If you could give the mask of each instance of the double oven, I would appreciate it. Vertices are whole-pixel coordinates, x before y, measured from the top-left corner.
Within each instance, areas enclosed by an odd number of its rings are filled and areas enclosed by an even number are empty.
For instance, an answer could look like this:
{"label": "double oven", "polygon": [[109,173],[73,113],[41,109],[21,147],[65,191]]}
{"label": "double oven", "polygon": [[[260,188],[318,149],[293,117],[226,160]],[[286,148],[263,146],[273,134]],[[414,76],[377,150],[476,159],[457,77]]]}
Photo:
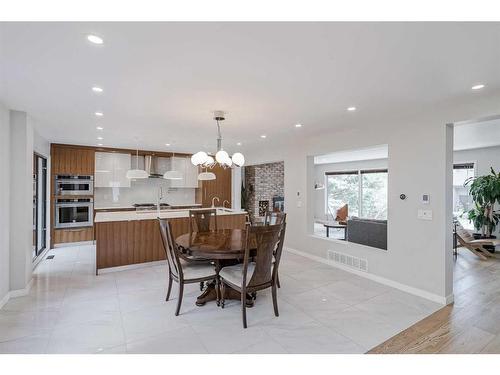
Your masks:
{"label": "double oven", "polygon": [[54,227],[58,229],[80,227],[89,227],[93,226],[93,176],[79,176],[57,175],[55,181],[55,189],[57,197],[55,204],[55,223]]}

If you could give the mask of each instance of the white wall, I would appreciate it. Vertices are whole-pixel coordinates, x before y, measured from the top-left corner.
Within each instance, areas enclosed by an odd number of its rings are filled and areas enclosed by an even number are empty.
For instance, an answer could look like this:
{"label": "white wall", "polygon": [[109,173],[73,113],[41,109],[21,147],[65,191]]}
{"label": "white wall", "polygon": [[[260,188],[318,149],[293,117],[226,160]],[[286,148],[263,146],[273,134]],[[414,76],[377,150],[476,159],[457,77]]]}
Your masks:
{"label": "white wall", "polygon": [[[7,298],[10,287],[9,257],[10,239],[9,241],[10,229],[10,185],[9,178],[1,178],[0,181],[0,309]],[[10,176],[10,135],[9,110],[0,103],[0,176]]]}
{"label": "white wall", "polygon": [[31,279],[32,271],[32,203],[33,139],[33,129],[31,121],[26,112],[10,111],[10,117],[11,132],[10,137],[11,146],[10,197],[11,208],[10,213],[10,290],[21,290],[27,287]]}
{"label": "white wall", "polygon": [[[272,140],[274,145],[246,151],[246,157],[250,165],[281,159],[285,161],[285,204],[287,215],[286,246],[323,258],[327,258],[327,250],[334,250],[368,259],[368,272],[374,277],[428,298],[443,302],[452,300],[452,217],[451,208],[452,198],[451,189],[453,130],[445,124],[456,121],[494,115],[498,108],[499,94],[488,97],[465,97],[452,103],[443,103],[437,108],[419,108],[419,114],[391,120],[374,118],[368,127],[365,123],[345,129],[337,124],[328,124],[333,130],[318,135],[294,140]],[[313,156],[338,151],[367,147],[378,144],[388,144],[389,153],[388,168],[390,174],[388,184],[388,250],[384,251],[355,244],[313,237],[314,195],[314,179]],[[421,208],[432,209],[433,221],[425,221],[417,219],[417,211]],[[431,194],[430,205],[421,205],[419,196],[423,193]],[[401,192],[409,197],[404,201],[399,198]]]}
{"label": "white wall", "polygon": [[319,164],[314,166],[314,183],[318,183],[325,184],[325,189],[319,190],[315,190],[313,194],[314,208],[314,218],[325,220],[326,216],[326,206],[325,202],[326,196],[326,185],[325,172],[331,172],[348,171],[364,169],[387,168],[388,164],[388,159],[377,159],[375,160],[368,160],[348,162],[337,163]]}

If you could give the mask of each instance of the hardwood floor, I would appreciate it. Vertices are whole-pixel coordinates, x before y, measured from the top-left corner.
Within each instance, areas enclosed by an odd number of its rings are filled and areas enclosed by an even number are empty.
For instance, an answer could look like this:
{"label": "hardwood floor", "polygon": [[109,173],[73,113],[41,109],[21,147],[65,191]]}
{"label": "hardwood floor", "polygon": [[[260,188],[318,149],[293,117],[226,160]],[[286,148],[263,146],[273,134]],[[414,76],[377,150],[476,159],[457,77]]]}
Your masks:
{"label": "hardwood floor", "polygon": [[500,259],[493,259],[486,261],[481,260],[465,249],[459,249],[459,254],[454,267],[454,304],[445,307],[369,351],[370,354],[397,353],[500,353]]}

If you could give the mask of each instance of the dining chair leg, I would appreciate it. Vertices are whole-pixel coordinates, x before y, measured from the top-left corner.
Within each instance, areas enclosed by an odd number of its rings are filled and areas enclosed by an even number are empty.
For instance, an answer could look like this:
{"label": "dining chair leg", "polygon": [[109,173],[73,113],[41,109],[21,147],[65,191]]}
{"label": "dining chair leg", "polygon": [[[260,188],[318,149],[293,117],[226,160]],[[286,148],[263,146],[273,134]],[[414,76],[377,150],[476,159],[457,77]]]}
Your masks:
{"label": "dining chair leg", "polygon": [[279,279],[279,275],[277,273],[276,277],[277,283],[277,287],[280,288],[281,288]]}
{"label": "dining chair leg", "polygon": [[220,304],[223,309],[225,306],[225,285],[223,281],[221,283],[221,299]]}
{"label": "dining chair leg", "polygon": [[218,276],[216,276],[215,282],[216,298],[216,302],[217,306],[220,306],[221,301],[220,294],[220,280]]}
{"label": "dining chair leg", "polygon": [[165,301],[168,301],[170,296],[172,285],[173,280],[172,279],[171,275],[169,273],[169,277],[167,293]]}
{"label": "dining chair leg", "polygon": [[179,282],[179,293],[177,306],[175,314],[177,316],[179,315],[180,309],[182,302],[183,294],[184,284],[181,282]]}
{"label": "dining chair leg", "polygon": [[277,285],[274,283],[272,286],[272,297],[274,310],[275,316],[279,316],[278,306],[277,301]]}
{"label": "dining chair leg", "polygon": [[241,294],[241,298],[242,314],[243,327],[246,328],[247,328],[246,308],[246,292],[245,294],[242,290]]}

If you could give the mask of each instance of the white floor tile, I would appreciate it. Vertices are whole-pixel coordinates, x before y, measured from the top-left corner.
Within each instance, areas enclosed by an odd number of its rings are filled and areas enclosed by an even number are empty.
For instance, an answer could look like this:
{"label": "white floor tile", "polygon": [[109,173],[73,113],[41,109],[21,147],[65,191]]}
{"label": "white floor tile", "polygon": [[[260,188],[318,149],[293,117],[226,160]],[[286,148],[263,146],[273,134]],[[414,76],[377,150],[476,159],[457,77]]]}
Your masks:
{"label": "white floor tile", "polygon": [[240,301],[228,300],[224,309],[211,302],[201,307],[195,305],[196,297],[201,293],[197,284],[186,285],[180,317],[174,315],[178,297],[178,285],[174,282],[170,299],[166,303],[167,274],[165,265],[158,265],[95,276],[95,246],[77,246],[50,250],[55,259],[42,261],[35,271],[32,290],[27,296],[11,299],[0,312],[0,353],[97,353],[108,354],[133,353],[359,353],[367,350],[434,311],[440,306],[433,303],[298,255],[284,252],[280,270],[281,287],[278,291],[279,318],[274,315],[270,290],[258,292],[254,307],[247,309],[248,329],[242,327]]}

